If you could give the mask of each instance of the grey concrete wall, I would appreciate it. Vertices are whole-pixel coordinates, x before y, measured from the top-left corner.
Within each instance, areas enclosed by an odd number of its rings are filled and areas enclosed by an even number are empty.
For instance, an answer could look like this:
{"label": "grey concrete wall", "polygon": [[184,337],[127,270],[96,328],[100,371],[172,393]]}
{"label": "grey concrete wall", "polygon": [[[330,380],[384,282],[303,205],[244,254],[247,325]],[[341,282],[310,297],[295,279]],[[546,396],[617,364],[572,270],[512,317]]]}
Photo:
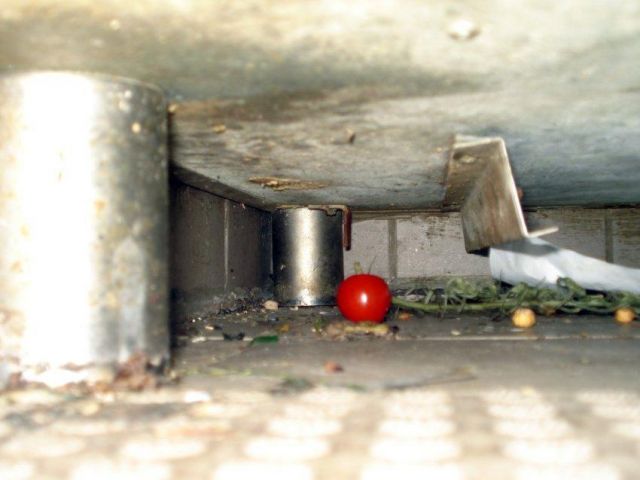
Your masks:
{"label": "grey concrete wall", "polygon": [[171,187],[170,233],[171,245],[171,288],[174,310],[183,315],[213,308],[230,292],[247,291],[255,287],[264,287],[268,281],[271,262],[270,217],[268,213],[216,196],[175,181]]}
{"label": "grey concrete wall", "polygon": [[[354,218],[352,250],[345,253],[345,275],[353,274],[353,263],[359,261],[365,269],[371,268],[371,272],[401,284],[406,280],[447,276],[490,276],[488,258],[465,253],[459,214],[416,213],[388,216],[360,214]],[[560,231],[544,238],[551,242],[597,258],[640,268],[640,208],[635,208],[621,209],[545,209],[525,213],[529,225],[558,225]]]}

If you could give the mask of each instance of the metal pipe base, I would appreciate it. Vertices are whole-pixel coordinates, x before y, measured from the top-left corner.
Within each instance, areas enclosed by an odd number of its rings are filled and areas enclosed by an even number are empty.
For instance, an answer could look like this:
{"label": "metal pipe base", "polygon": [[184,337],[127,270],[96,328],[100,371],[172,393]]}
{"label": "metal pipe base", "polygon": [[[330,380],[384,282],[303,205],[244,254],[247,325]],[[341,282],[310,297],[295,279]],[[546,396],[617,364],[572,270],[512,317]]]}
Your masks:
{"label": "metal pipe base", "polygon": [[299,208],[277,209],[273,214],[273,263],[275,283],[275,296],[279,303],[286,306],[310,306],[335,304],[336,288],[343,279],[342,220],[343,211],[335,210],[330,214],[321,209]]}
{"label": "metal pipe base", "polygon": [[166,104],[162,93],[154,87],[125,79],[61,72],[41,72],[0,76],[0,288],[0,376],[22,375],[23,379],[55,384],[77,381],[103,380],[105,369],[116,369],[131,358],[143,356],[150,365],[159,365],[168,359],[167,251],[168,207]]}

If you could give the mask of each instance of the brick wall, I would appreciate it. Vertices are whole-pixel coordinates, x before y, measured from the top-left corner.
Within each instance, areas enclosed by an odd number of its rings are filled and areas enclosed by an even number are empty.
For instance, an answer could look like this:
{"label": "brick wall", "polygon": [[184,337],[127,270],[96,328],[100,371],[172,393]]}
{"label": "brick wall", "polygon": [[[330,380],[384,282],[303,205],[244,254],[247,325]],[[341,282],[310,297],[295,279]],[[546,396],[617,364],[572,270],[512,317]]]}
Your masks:
{"label": "brick wall", "polygon": [[[450,276],[481,276],[490,275],[488,258],[465,253],[459,213],[443,214],[424,214],[407,214],[388,216],[360,214],[354,218],[352,250],[345,253],[345,275],[353,274],[353,263],[358,260],[366,271],[371,266],[371,272],[401,283],[405,279]],[[625,265],[640,268],[640,209],[570,209],[565,208],[539,210],[525,214],[530,225],[558,225],[560,231],[544,238],[559,246],[571,249],[587,255]]]}

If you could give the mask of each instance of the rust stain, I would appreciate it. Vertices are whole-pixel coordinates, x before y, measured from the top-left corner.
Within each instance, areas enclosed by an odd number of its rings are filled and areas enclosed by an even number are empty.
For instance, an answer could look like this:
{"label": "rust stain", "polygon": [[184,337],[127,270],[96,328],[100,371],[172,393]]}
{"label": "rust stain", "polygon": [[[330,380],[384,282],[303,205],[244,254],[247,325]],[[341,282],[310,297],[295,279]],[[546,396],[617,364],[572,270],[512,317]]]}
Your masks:
{"label": "rust stain", "polygon": [[28,226],[27,225],[23,225],[20,230],[21,235],[25,237],[28,237],[30,234],[30,230]]}
{"label": "rust stain", "polygon": [[19,261],[17,261],[13,263],[10,268],[12,272],[17,273],[18,273],[22,272],[23,268],[22,267],[22,263]]}
{"label": "rust stain", "polygon": [[329,184],[325,182],[276,177],[250,177],[249,181],[271,189],[275,191],[296,190],[306,190],[321,189],[327,187]]}

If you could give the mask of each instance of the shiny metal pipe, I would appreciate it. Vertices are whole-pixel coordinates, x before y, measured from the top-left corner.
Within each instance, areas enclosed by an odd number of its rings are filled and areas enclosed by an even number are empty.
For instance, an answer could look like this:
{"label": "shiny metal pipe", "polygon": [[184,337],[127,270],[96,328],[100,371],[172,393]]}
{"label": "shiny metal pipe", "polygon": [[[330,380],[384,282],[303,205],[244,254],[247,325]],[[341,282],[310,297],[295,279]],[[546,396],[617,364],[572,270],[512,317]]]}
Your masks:
{"label": "shiny metal pipe", "polygon": [[275,295],[278,302],[284,305],[295,305],[306,306],[335,304],[335,294],[337,286],[343,279],[342,220],[343,211],[335,210],[331,215],[320,209],[298,208],[276,210],[273,214],[273,263],[275,282]]}
{"label": "shiny metal pipe", "polygon": [[61,72],[39,72],[0,76],[0,359],[0,374],[20,373],[24,379],[56,384],[88,379],[136,356],[158,366],[168,358],[167,252],[168,204],[166,106],[162,93],[154,87],[125,79]]}

